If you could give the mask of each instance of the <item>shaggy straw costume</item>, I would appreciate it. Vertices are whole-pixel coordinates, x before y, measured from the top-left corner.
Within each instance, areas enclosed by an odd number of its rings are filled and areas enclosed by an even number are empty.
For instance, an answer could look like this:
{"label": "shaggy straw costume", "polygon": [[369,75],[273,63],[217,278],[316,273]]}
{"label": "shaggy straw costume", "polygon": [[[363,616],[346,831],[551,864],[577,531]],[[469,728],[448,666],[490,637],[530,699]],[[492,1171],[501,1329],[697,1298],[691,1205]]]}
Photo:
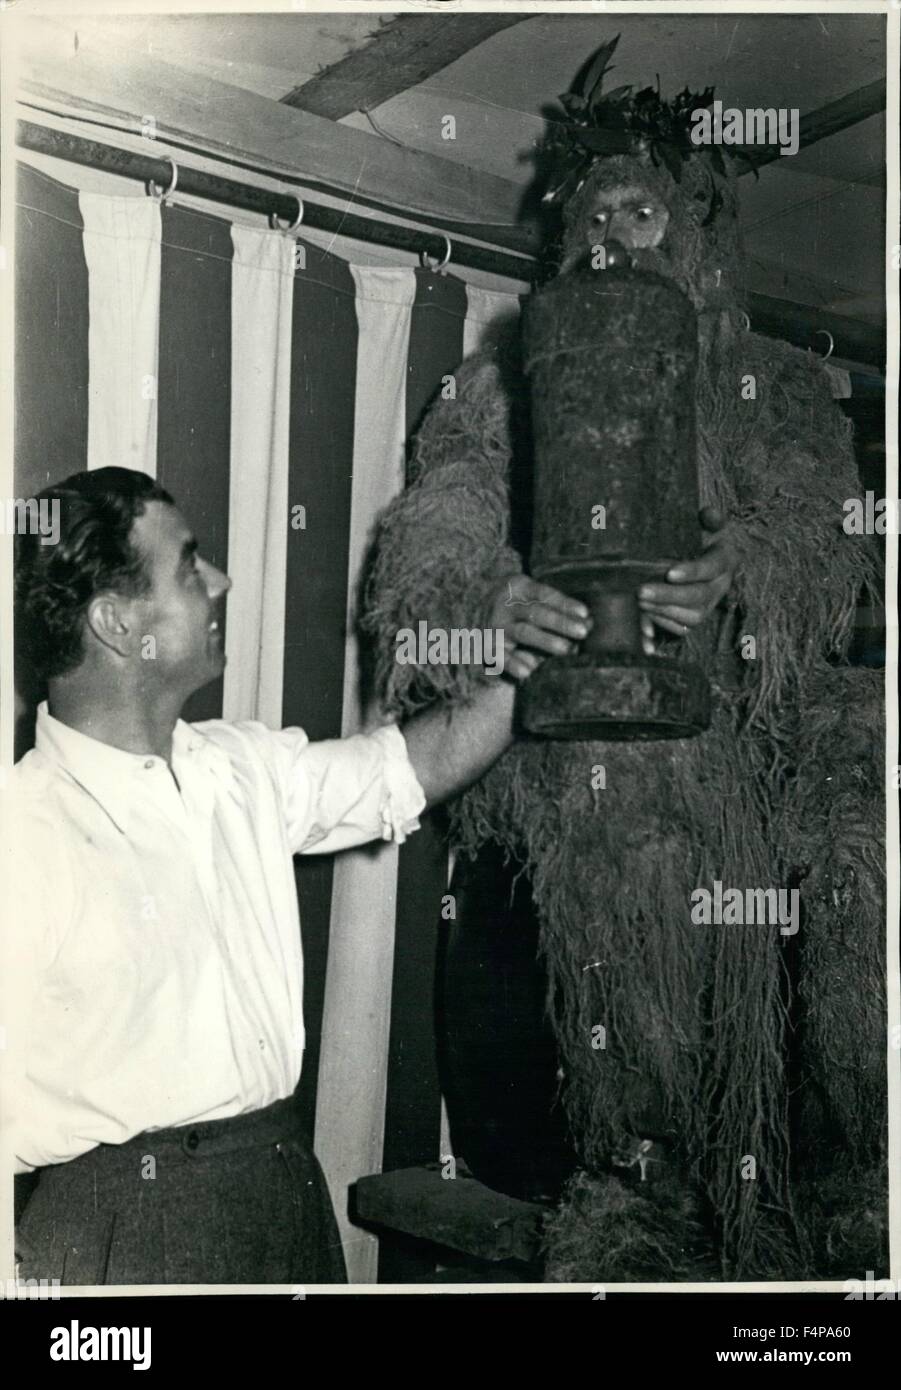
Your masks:
{"label": "shaggy straw costume", "polygon": [[[639,179],[663,197],[672,218],[663,244],[638,261],[677,279],[699,309],[698,462],[702,505],[715,505],[733,521],[738,570],[732,593],[701,629],[658,645],[702,664],[714,688],[711,729],[696,739],[642,743],[555,742],[522,737],[453,808],[451,835],[462,852],[494,840],[529,872],[538,913],[571,1127],[583,1166],[548,1225],[548,1278],[559,1280],[845,1277],[885,1268],[885,1156],[882,674],[842,664],[860,589],[876,579],[870,541],[843,533],[843,501],[861,491],[846,420],[835,405],[819,359],[746,330],[735,289],[739,260],[731,177],[697,155],[685,160],[679,179],[643,152],[597,159],[565,207],[569,229],[600,184]],[[514,333],[459,368],[455,398],[434,404],[413,447],[411,485],[380,521],[363,627],[374,638],[377,689],[388,714],[408,714],[435,700],[465,702],[486,676],[473,666],[412,668],[394,660],[396,632],[424,620],[437,628],[484,627],[497,577],[523,568],[520,506],[529,465],[529,399]],[[803,909],[799,934],[782,936],[777,926],[692,924],[691,893],[716,881],[738,889],[800,886]],[[610,1164],[618,1150],[648,1134],[667,1157],[642,1183]],[[606,790],[592,790],[592,767],[606,768]],[[756,400],[742,399],[741,379],[756,377]],[[606,1028],[606,1047],[592,1047],[592,1028]],[[741,655],[746,636],[756,639],[756,657]]]}

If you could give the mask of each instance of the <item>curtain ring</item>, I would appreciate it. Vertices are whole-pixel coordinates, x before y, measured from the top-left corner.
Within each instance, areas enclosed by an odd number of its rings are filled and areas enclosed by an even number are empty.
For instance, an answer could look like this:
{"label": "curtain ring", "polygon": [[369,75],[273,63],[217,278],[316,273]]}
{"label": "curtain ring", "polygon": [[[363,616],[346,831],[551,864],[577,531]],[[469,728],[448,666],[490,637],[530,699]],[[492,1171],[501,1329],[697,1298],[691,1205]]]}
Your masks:
{"label": "curtain ring", "polygon": [[746,311],[741,311],[741,318],[745,331],[750,333],[751,325],[749,316]]}
{"label": "curtain ring", "polygon": [[155,198],[164,203],[175,191],[178,181],[178,167],[176,162],[171,156],[167,156],[171,169],[170,182],[164,190],[152,180],[145,185],[148,196]]}
{"label": "curtain ring", "polygon": [[269,214],[269,224],[272,229],[292,233],[298,229],[303,221],[305,214],[305,207],[302,199],[299,195],[294,195],[297,203],[297,213],[293,222],[289,224],[284,224],[276,213]]}
{"label": "curtain ring", "polygon": [[452,251],[452,244],[450,238],[444,233],[445,251],[441,261],[432,262],[427,252],[423,251],[420,254],[420,263],[422,267],[435,273],[443,271],[448,265],[451,259]]}
{"label": "curtain ring", "polygon": [[827,330],[815,330],[815,336],[826,336],[829,341],[829,345],[828,350],[823,357],[823,360],[826,361],[830,358],[834,350],[834,340],[832,334]]}

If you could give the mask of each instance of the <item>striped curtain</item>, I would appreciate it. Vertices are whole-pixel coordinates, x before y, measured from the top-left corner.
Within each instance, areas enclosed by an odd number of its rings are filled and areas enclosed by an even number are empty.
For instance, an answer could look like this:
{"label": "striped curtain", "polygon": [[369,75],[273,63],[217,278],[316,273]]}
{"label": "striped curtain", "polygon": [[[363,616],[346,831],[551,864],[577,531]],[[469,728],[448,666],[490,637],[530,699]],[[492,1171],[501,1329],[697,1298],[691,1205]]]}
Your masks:
{"label": "striped curtain", "polygon": [[[18,170],[16,336],[16,494],[27,497],[71,472],[114,464],[144,470],[168,488],[197,534],[202,553],[233,577],[227,617],[225,676],[191,698],[185,718],[259,718],[273,727],[301,725],[314,740],[352,733],[362,725],[354,625],[357,585],[376,516],[404,486],[406,441],[440,383],[478,343],[498,314],[517,309],[517,298],[423,270],[355,266],[308,243],[298,255],[294,237],[151,199],[80,192],[23,163]],[[352,1281],[392,1278],[390,1258],[346,1217],[348,1185],[364,1174],[435,1161],[439,1158],[441,1113],[432,1012],[440,899],[447,882],[447,860],[439,832],[426,816],[423,830],[401,847],[381,845],[337,856],[295,860],[305,958],[305,1008],[308,1042],[299,1094],[338,1212]]]}

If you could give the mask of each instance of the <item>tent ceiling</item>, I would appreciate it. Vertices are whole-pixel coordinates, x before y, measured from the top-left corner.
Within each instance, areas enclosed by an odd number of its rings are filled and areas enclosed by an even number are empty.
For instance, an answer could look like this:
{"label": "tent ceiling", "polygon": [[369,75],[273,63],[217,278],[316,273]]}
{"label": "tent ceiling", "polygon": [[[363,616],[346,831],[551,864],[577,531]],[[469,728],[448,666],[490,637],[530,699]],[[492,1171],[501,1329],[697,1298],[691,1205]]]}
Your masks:
{"label": "tent ceiling", "polygon": [[[524,186],[532,174],[527,155],[542,128],[540,109],[566,88],[587,54],[618,31],[622,34],[616,61],[616,82],[650,83],[658,72],[663,92],[713,83],[725,105],[797,107],[802,115],[885,75],[885,20],[875,14],[566,15],[536,14],[494,35],[419,84],[392,97],[368,113],[354,112],[339,123],[371,135],[375,147],[388,140]],[[742,216],[751,263],[753,289],[877,323],[883,316],[884,118],[876,115],[789,158],[782,158],[741,182]],[[54,45],[72,54],[76,32],[83,40],[99,30],[126,49],[136,65],[144,56],[171,64],[190,75],[210,77],[274,102],[374,39],[381,25],[379,15],[344,13],[308,15],[292,14],[77,17],[54,20]],[[455,115],[456,140],[442,139],[442,117]]]}

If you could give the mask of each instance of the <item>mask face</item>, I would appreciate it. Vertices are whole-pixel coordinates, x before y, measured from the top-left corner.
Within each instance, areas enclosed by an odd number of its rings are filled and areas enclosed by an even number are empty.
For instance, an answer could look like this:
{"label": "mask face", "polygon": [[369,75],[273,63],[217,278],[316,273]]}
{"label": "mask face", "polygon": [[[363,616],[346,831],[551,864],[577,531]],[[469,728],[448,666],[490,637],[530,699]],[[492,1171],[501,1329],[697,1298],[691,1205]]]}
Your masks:
{"label": "mask face", "polygon": [[669,210],[660,195],[647,185],[639,182],[624,182],[596,188],[593,194],[585,199],[567,231],[562,270],[567,270],[591,248],[611,242],[617,242],[628,250],[649,249],[659,247],[665,238],[670,218]]}
{"label": "mask face", "polygon": [[624,248],[626,262],[638,271],[655,273],[677,282],[699,311],[729,307],[734,296],[734,277],[740,258],[732,199],[713,223],[709,216],[714,196],[723,197],[724,187],[717,192],[706,164],[694,158],[684,161],[680,183],[674,182],[668,172],[643,155],[611,157],[596,164],[583,183],[564,205],[564,233],[559,271],[567,272],[599,246]]}

